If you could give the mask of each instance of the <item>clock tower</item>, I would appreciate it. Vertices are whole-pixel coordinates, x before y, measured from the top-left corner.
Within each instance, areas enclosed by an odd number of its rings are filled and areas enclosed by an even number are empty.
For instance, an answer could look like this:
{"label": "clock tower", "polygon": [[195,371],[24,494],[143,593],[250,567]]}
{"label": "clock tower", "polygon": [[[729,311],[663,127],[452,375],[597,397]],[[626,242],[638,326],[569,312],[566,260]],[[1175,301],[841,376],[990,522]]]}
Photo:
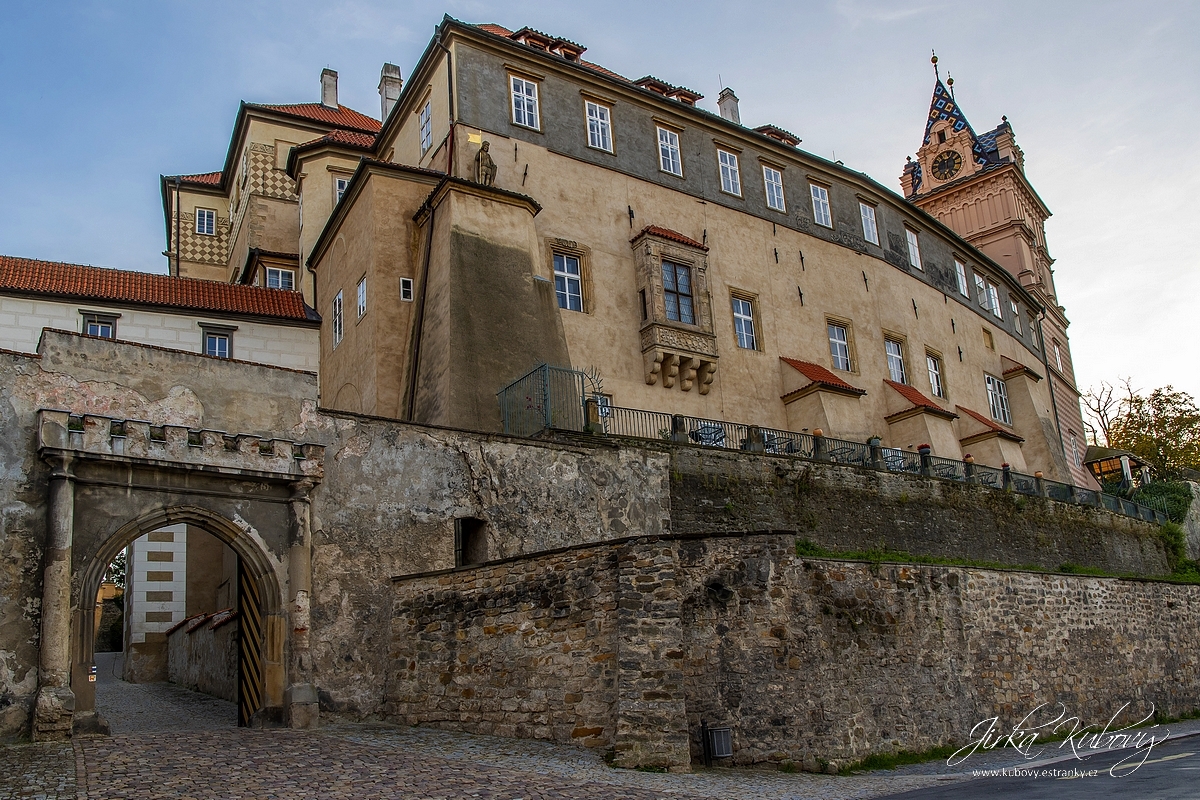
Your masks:
{"label": "clock tower", "polygon": [[921,146],[905,165],[901,179],[903,194],[910,202],[929,213],[1012,274],[1046,311],[1035,320],[1020,320],[1022,326],[1033,324],[1041,329],[1037,341],[1052,390],[1065,461],[1077,486],[1095,487],[1094,479],[1081,463],[1086,445],[1078,390],[1076,386],[1067,334],[1068,318],[1058,300],[1053,279],[1053,262],[1046,245],[1044,224],[1051,213],[1026,178],[1023,153],[1018,146],[1006,116],[996,128],[977,135],[954,98],[952,77],[945,84],[937,77]]}

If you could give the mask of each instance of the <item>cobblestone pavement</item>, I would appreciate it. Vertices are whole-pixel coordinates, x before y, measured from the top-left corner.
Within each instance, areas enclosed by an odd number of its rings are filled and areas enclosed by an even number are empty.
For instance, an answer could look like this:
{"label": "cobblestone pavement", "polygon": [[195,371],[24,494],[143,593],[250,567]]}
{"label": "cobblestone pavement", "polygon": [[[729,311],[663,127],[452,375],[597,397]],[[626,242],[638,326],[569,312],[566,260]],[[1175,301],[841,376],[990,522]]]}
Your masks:
{"label": "cobblestone pavement", "polygon": [[[328,723],[316,732],[236,729],[234,705],[163,684],[133,686],[108,678],[100,678],[97,703],[112,725],[113,736],[76,739],[75,743],[0,746],[0,800],[15,798],[196,798],[497,798],[531,800],[581,799],[626,800],[721,798],[756,800],[872,798],[964,780],[964,770],[1020,762],[1010,753],[983,753],[954,770],[937,761],[896,770],[843,777],[745,769],[699,770],[691,774],[657,774],[608,768],[597,751],[534,741],[505,739],[383,724]],[[1170,726],[1173,733],[1200,730],[1200,722]]]}

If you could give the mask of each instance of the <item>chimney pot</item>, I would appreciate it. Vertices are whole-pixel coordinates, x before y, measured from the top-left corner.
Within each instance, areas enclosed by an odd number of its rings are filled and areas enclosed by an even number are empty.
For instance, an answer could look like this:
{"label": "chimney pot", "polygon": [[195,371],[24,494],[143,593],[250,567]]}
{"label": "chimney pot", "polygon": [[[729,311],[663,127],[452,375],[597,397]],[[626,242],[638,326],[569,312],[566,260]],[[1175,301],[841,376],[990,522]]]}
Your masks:
{"label": "chimney pot", "polygon": [[337,86],[338,74],[336,71],[326,68],[321,72],[321,104],[327,107],[335,109],[339,108],[338,99],[338,91]]}
{"label": "chimney pot", "polygon": [[741,125],[739,109],[739,101],[732,89],[726,87],[720,93],[718,97],[718,105],[720,116],[725,119]]}
{"label": "chimney pot", "polygon": [[392,63],[385,63],[382,68],[378,89],[381,101],[381,121],[386,121],[398,99],[403,85],[400,68]]}

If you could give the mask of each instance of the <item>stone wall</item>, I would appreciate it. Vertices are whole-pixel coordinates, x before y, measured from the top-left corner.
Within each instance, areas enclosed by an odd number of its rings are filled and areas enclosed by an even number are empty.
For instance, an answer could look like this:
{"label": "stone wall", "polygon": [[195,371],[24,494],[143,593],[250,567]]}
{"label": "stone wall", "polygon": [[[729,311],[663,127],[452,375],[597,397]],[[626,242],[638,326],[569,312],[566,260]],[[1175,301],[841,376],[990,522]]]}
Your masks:
{"label": "stone wall", "polygon": [[796,558],[792,535],[767,535],[682,541],[678,546],[689,729],[693,732],[693,754],[699,756],[699,719],[732,726],[736,763],[788,760],[814,768],[818,759],[840,763],[891,749],[921,750],[952,742],[965,743],[974,724],[995,714],[1011,725],[1041,703],[1060,704],[1087,723],[1103,724],[1128,701],[1142,714],[1152,705],[1166,716],[1200,709],[1198,674],[1200,599],[1194,587],[1114,579],[947,567],[882,565]]}
{"label": "stone wall", "polygon": [[551,739],[613,749],[617,764],[685,769],[699,756],[700,721],[732,727],[736,764],[790,761],[810,769],[857,760],[874,753],[966,742],[975,723],[992,716],[1013,723],[1042,703],[1062,704],[1086,723],[1104,723],[1127,701],[1141,714],[1151,706],[1171,716],[1199,709],[1200,598],[1193,587],[1139,581],[939,566],[884,565],[797,557],[790,532],[731,536],[639,538],[456,571],[396,579],[385,712],[399,721],[477,732]]}
{"label": "stone wall", "polygon": [[167,679],[172,683],[233,702],[237,701],[238,681],[238,637],[239,625],[235,617],[231,618],[231,610],[209,614],[204,614],[178,625],[167,634]]}
{"label": "stone wall", "polygon": [[1161,575],[1170,572],[1161,540],[1152,525],[1102,510],[950,481],[765,455],[690,446],[671,447],[671,524],[674,533],[717,533],[760,530],[791,530],[825,548],[840,551],[886,548],[917,554],[1058,570],[1064,562],[1100,569],[1116,574]]}

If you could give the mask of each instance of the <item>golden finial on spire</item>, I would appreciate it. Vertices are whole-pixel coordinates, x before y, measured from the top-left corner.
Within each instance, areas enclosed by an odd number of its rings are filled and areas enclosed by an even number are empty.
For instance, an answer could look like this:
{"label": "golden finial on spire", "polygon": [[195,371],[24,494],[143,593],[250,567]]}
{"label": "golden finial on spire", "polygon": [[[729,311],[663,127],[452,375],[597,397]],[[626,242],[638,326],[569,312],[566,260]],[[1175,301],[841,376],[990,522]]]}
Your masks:
{"label": "golden finial on spire", "polygon": [[954,97],[954,79],[948,74],[947,84],[953,99]]}
{"label": "golden finial on spire", "polygon": [[934,67],[935,71],[935,76],[940,82],[940,76],[937,65],[938,63],[938,57],[936,56],[936,52],[931,50],[932,55],[931,62]]}

